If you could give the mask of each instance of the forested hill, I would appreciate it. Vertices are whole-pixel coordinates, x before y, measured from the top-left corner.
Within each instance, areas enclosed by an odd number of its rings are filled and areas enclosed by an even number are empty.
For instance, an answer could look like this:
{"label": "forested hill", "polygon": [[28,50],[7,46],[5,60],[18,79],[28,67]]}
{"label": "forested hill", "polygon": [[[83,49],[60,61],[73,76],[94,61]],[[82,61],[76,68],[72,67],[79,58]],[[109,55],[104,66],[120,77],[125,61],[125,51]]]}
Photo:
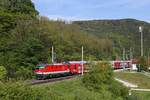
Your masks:
{"label": "forested hill", "polygon": [[[74,23],[80,26],[80,29],[86,31],[88,33],[93,34],[99,37],[100,38],[108,38],[112,40],[117,50],[118,49],[125,48],[127,49],[132,48],[134,52],[134,55],[137,56],[140,54],[140,34],[138,28],[139,26],[143,26],[144,28],[143,32],[144,34],[144,46],[145,54],[146,56],[148,50],[150,47],[150,23],[133,19],[121,19],[119,20],[99,20],[81,21],[75,21]],[[119,49],[118,51],[120,51]]]}
{"label": "forested hill", "polygon": [[122,34],[127,35],[131,33],[136,33],[138,32],[138,28],[139,26],[143,26],[144,27],[144,31],[146,32],[150,31],[147,29],[150,29],[150,23],[149,23],[142,21],[134,19],[122,19],[118,20],[97,20],[81,21],[77,21],[73,22],[81,26],[82,29],[85,30],[90,33],[93,33],[99,36],[103,36],[108,35],[105,33],[124,33]]}

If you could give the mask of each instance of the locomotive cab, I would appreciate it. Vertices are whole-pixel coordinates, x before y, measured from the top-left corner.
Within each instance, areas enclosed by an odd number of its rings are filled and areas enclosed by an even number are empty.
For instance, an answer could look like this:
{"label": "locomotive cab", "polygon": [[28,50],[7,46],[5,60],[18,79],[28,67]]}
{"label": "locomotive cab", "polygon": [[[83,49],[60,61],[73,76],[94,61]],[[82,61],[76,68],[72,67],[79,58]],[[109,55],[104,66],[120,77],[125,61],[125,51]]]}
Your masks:
{"label": "locomotive cab", "polygon": [[43,78],[44,74],[43,76],[43,71],[45,67],[45,65],[43,64],[39,65],[37,65],[35,69],[36,77],[38,79],[43,79],[44,77]]}
{"label": "locomotive cab", "polygon": [[35,69],[35,73],[42,72],[43,72],[44,68],[45,68],[45,64],[39,64],[41,65],[37,65]]}
{"label": "locomotive cab", "polygon": [[38,65],[37,67],[36,65],[36,70],[39,70],[44,69],[44,65]]}

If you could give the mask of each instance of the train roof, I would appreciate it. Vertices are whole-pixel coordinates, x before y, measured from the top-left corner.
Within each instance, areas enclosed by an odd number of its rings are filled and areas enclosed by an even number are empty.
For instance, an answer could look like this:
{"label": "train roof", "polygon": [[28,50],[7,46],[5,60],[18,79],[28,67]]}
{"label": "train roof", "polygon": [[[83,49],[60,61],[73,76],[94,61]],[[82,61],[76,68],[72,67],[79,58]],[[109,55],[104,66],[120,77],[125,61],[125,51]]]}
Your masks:
{"label": "train roof", "polygon": [[[72,64],[82,64],[82,61],[68,61],[66,62],[60,63],[48,64],[39,64],[36,66],[40,66],[53,65],[59,65]],[[86,62],[87,61],[83,61],[84,65]]]}
{"label": "train roof", "polygon": [[[82,62],[82,61],[68,61],[68,63],[72,63],[70,64],[75,63],[76,64],[77,63],[81,64]],[[87,61],[83,61],[83,62],[84,63],[88,62]]]}

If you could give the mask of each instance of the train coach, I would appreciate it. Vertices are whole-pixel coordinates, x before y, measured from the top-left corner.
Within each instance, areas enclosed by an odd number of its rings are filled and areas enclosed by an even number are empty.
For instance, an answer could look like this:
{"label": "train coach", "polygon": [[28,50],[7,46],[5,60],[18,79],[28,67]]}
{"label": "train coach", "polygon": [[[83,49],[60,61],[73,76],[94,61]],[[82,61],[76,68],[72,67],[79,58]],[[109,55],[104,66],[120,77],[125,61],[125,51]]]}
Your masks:
{"label": "train coach", "polygon": [[110,61],[110,63],[113,68],[113,69],[117,70],[115,69],[120,69],[127,68],[125,69],[130,68],[131,68],[132,64],[132,61],[130,60],[126,60],[124,61],[120,60],[116,60],[114,61]]}

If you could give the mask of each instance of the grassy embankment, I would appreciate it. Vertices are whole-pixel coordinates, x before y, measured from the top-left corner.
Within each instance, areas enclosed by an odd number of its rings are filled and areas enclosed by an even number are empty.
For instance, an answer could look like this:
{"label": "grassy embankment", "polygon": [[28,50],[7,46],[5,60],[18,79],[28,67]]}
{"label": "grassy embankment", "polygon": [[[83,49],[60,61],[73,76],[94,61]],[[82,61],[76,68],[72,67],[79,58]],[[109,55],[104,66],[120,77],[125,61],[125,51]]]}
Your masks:
{"label": "grassy embankment", "polygon": [[138,85],[138,88],[150,89],[150,77],[146,76],[141,73],[135,73],[121,72],[116,72],[115,75],[115,77],[126,81],[134,84]]}
{"label": "grassy embankment", "polygon": [[131,97],[130,96],[131,100],[150,100],[150,92],[137,91],[133,91]]}
{"label": "grassy embankment", "polygon": [[108,95],[106,94],[101,94],[97,92],[91,91],[84,87],[82,83],[81,82],[80,78],[75,78],[77,79],[66,80],[59,82],[50,83],[44,84],[31,86],[33,87],[31,88],[38,89],[45,91],[46,95],[49,91],[50,94],[48,95],[53,95],[57,97],[56,99],[71,100],[99,100],[99,98],[106,98],[104,97]]}

